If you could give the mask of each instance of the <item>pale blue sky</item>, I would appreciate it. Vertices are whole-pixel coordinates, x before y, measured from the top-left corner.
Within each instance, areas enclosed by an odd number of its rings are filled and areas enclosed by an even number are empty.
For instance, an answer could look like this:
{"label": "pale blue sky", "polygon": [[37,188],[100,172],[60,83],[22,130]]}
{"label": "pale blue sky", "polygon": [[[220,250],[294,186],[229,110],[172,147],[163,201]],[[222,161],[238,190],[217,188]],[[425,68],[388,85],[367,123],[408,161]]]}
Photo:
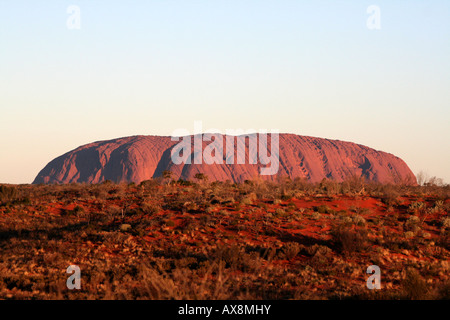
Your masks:
{"label": "pale blue sky", "polygon": [[[83,144],[95,141],[140,134],[169,135],[177,128],[193,130],[194,120],[202,120],[204,129],[275,129],[285,132],[357,142],[402,157],[415,173],[421,170],[450,182],[448,164],[450,157],[450,0],[422,1],[366,1],[234,0],[122,1],[0,0],[0,183],[30,183],[41,169],[54,158]],[[81,16],[81,30],[69,30],[66,25],[68,5],[79,5]],[[381,11],[381,30],[369,30],[365,24],[370,15],[365,11],[371,5],[378,5]]]}

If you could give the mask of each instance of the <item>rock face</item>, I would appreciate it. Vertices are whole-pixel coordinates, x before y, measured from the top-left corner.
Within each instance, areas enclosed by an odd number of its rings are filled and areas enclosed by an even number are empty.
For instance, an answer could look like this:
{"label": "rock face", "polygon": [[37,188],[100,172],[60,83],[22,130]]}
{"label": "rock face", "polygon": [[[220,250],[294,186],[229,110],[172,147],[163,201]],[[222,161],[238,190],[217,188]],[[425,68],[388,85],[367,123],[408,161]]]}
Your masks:
{"label": "rock face", "polygon": [[[244,136],[237,137],[221,135],[217,135],[215,139],[200,142],[201,150],[195,147],[195,137],[202,139],[202,135],[184,137],[192,149],[186,149],[181,153],[174,153],[183,156],[192,155],[190,163],[174,164],[172,154],[179,145],[180,141],[172,141],[171,137],[159,136],[135,136],[91,143],[80,147],[53,160],[38,174],[33,183],[37,184],[60,183],[98,183],[108,180],[116,182],[132,182],[139,183],[145,180],[162,176],[163,171],[170,170],[174,179],[194,180],[196,173],[204,173],[210,181],[218,180],[240,182],[258,177],[267,180],[275,180],[279,177],[302,177],[314,182],[320,181],[324,178],[341,181],[354,176],[362,176],[369,180],[384,183],[401,183],[416,184],[416,178],[404,161],[393,155],[354,143],[289,134],[279,134],[279,150],[269,134],[267,138],[269,154],[279,159],[278,169],[274,175],[261,175],[261,169],[270,167],[274,161],[268,163],[257,158],[255,163],[251,163],[254,154],[261,155],[263,149]],[[194,163],[194,157],[205,153],[217,158],[218,163],[208,164],[200,156],[201,163]],[[211,152],[211,147],[215,142],[223,144],[223,155],[217,150]],[[244,141],[246,146],[239,148],[238,140]],[[234,145],[227,145],[227,139],[235,141]],[[245,160],[242,156],[239,165],[237,158],[246,154]],[[226,163],[233,159],[234,163]],[[249,135],[254,138],[258,135]]]}

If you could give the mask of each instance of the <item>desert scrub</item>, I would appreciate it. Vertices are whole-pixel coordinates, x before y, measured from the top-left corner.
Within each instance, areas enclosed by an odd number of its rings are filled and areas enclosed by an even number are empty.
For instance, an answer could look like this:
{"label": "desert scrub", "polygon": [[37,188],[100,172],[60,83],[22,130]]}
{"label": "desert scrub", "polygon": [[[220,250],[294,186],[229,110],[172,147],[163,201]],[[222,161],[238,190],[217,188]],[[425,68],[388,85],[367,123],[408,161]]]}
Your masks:
{"label": "desert scrub", "polygon": [[439,235],[439,238],[437,244],[439,246],[446,249],[446,250],[450,250],[450,230],[446,229],[442,229]]}
{"label": "desert scrub", "polygon": [[450,229],[450,217],[443,217],[441,220],[441,225],[443,229]]}
{"label": "desert scrub", "polygon": [[357,212],[360,215],[369,215],[373,213],[371,209],[369,208],[357,208],[356,214]]}
{"label": "desert scrub", "polygon": [[418,271],[414,269],[408,268],[406,272],[406,275],[402,282],[402,288],[406,299],[413,300],[422,300],[426,298],[429,290],[425,281],[420,275]]}
{"label": "desert scrub", "polygon": [[183,203],[182,208],[182,212],[196,213],[200,208],[200,207],[196,202],[192,201],[187,201]]}
{"label": "desert scrub", "polygon": [[332,249],[326,246],[319,245],[315,245],[307,248],[308,253],[312,256],[310,263],[313,267],[318,268],[322,268],[327,264],[328,264],[332,255]]}
{"label": "desert scrub", "polygon": [[26,205],[30,205],[32,204],[31,200],[28,195],[25,191],[19,188],[14,186],[10,187],[2,185],[0,187],[0,206],[5,206]]}
{"label": "desert scrub", "polygon": [[324,192],[327,193],[328,196],[336,195],[340,193],[341,189],[341,185],[338,182],[324,178],[320,183],[319,187],[323,193]]}
{"label": "desert scrub", "polygon": [[225,264],[225,268],[229,268],[232,270],[239,270],[245,272],[258,270],[261,266],[261,259],[258,252],[245,253],[242,247],[235,245],[229,246],[221,245],[215,250],[214,257],[217,262],[223,261]]}
{"label": "desert scrub", "polygon": [[318,212],[313,212],[311,216],[311,219],[316,220],[317,220],[321,219],[322,215]]}
{"label": "desert scrub", "polygon": [[395,187],[390,185],[386,185],[385,187],[384,185],[381,195],[381,200],[386,206],[391,207],[398,205],[400,201],[400,194]]}
{"label": "desert scrub", "polygon": [[349,216],[343,216],[341,217],[342,225],[351,226],[353,223],[353,219]]}
{"label": "desert scrub", "polygon": [[260,203],[257,204],[258,207],[264,210],[267,210],[268,209],[268,205],[265,203],[260,202]]}
{"label": "desert scrub", "polygon": [[342,223],[332,228],[331,233],[333,241],[336,247],[341,253],[350,254],[361,251],[367,247],[368,237],[368,232],[366,229],[356,228],[354,229],[348,226],[348,224]]}
{"label": "desert scrub", "polygon": [[253,202],[257,200],[257,197],[255,193],[251,193],[247,195],[246,195],[241,199],[240,203],[243,205],[249,205],[253,204]]}
{"label": "desert scrub", "polygon": [[437,200],[435,203],[434,207],[436,210],[437,211],[441,211],[445,210],[445,208],[444,201],[440,200]]}
{"label": "desert scrub", "polygon": [[426,204],[423,202],[417,201],[411,203],[408,208],[408,212],[412,213],[417,214],[423,213],[426,209]]}
{"label": "desert scrub", "polygon": [[175,225],[174,221],[170,220],[166,220],[165,223],[166,226],[169,227],[174,227]]}
{"label": "desert scrub", "polygon": [[414,216],[410,216],[406,222],[405,225],[406,230],[416,232],[419,230],[420,230],[420,219],[418,216],[412,215]]}
{"label": "desert scrub", "polygon": [[73,208],[75,209],[69,210],[64,210],[62,214],[65,215],[71,216],[75,216],[79,218],[83,216],[84,216],[85,210],[81,207],[78,205]]}
{"label": "desert scrub", "polygon": [[291,260],[297,256],[300,251],[301,247],[298,243],[294,242],[288,242],[284,244],[283,249],[283,253],[286,258],[286,259]]}
{"label": "desert scrub", "polygon": [[405,238],[409,239],[414,238],[415,235],[414,232],[410,231],[408,231],[404,233]]}
{"label": "desert scrub", "polygon": [[204,211],[205,213],[210,214],[214,213],[214,211],[216,208],[216,207],[212,205],[210,207],[209,205],[205,207]]}
{"label": "desert scrub", "polygon": [[229,211],[225,210],[220,210],[218,213],[219,215],[224,216],[230,216],[231,214]]}
{"label": "desert scrub", "polygon": [[144,214],[152,215],[157,213],[161,211],[162,210],[161,205],[144,202],[140,207],[140,208]]}
{"label": "desert scrub", "polygon": [[304,192],[295,192],[293,195],[293,197],[297,199],[301,199],[305,194]]}
{"label": "desert scrub", "polygon": [[278,218],[286,216],[286,213],[284,209],[278,208],[276,209],[275,210],[275,217],[280,217]]}
{"label": "desert scrub", "polygon": [[109,206],[108,208],[104,210],[109,220],[112,220],[116,218],[116,217],[120,217],[122,215],[122,211],[123,211],[120,207],[116,206]]}
{"label": "desert scrub", "polygon": [[120,231],[125,232],[130,231],[132,228],[133,227],[129,224],[121,224],[120,227]]}
{"label": "desert scrub", "polygon": [[216,223],[216,221],[209,215],[205,215],[201,217],[200,216],[200,221],[203,226],[208,227],[215,227]]}
{"label": "desert scrub", "polygon": [[10,187],[2,185],[0,187],[0,203],[3,204],[14,201],[18,196],[18,193],[16,188],[14,187]]}
{"label": "desert scrub", "polygon": [[292,202],[288,204],[288,209],[291,210],[296,210],[297,209],[297,205],[296,207],[295,203]]}
{"label": "desert scrub", "polygon": [[300,207],[299,209],[298,207],[298,212],[301,214],[305,213],[307,210],[307,208]]}
{"label": "desert scrub", "polygon": [[[34,206],[24,206],[14,200],[0,207],[0,236],[2,243],[3,264],[0,260],[0,299],[175,299],[280,299],[313,298],[317,299],[350,298],[360,299],[371,298],[403,299],[420,297],[441,299],[448,296],[448,287],[438,294],[436,289],[447,282],[450,236],[447,193],[450,189],[435,189],[403,186],[395,188],[404,199],[404,205],[394,208],[393,214],[386,214],[385,204],[378,206],[376,215],[365,216],[360,208],[374,208],[383,185],[365,186],[372,198],[345,198],[346,204],[336,208],[334,200],[315,197],[319,184],[298,186],[305,189],[301,201],[287,200],[280,205],[273,205],[273,199],[297,189],[296,182],[283,181],[279,183],[265,182],[245,186],[228,183],[212,184],[205,187],[188,186],[174,181],[170,186],[158,184],[154,189],[139,194],[139,186],[123,185],[123,198],[108,196],[106,200],[92,202],[91,191],[96,187],[87,185],[37,186],[6,186],[16,188],[20,198],[29,196]],[[361,242],[357,234],[367,229],[373,236],[365,242],[372,244],[357,254],[346,256],[355,250],[345,246],[346,236],[326,238],[298,234],[300,230],[313,226],[324,230],[322,236],[329,236],[328,226],[341,225],[343,217],[347,223],[341,235],[349,232],[350,244]],[[67,291],[63,280],[60,291],[47,280],[57,279],[74,257],[85,267],[85,290],[77,293]],[[384,284],[394,289],[382,290],[373,295],[364,295],[365,289],[363,265],[384,265],[386,269]],[[440,206],[436,200],[443,200],[444,209],[425,218],[423,231],[414,232],[408,228],[423,221],[423,216],[406,213],[409,204],[414,201],[426,203],[425,213]],[[431,290],[427,293],[413,293],[415,279],[404,281],[407,267],[415,268]],[[249,206],[242,206],[242,211],[234,212],[232,206],[253,191],[262,199]],[[322,214],[322,219],[314,222],[312,206],[323,204],[337,211],[333,214]],[[232,238],[239,250],[230,252],[220,259],[215,256],[217,247],[231,247],[226,241]],[[167,202],[164,213],[144,214],[142,207],[144,203],[163,206]],[[86,210],[85,218],[79,219],[64,214],[78,204]],[[182,207],[188,200],[200,206],[193,214],[183,214]],[[270,217],[278,207],[288,213],[282,219]],[[210,215],[205,213],[214,195],[219,199]],[[289,240],[301,247],[297,254],[289,248]],[[368,220],[365,227],[358,225],[358,215]],[[405,239],[404,231],[411,231],[415,236],[411,239]],[[219,210],[230,210],[231,217],[220,215]],[[119,231],[122,224],[129,224],[132,228],[125,231]],[[362,286],[349,285],[348,278],[358,281]],[[60,208],[60,215],[45,214]],[[231,198],[236,199],[224,205],[223,199]],[[247,231],[241,234],[236,233],[243,228]],[[346,209],[353,204],[354,212]],[[302,217],[304,211],[302,223],[294,221]],[[408,282],[414,284],[407,290]],[[111,184],[111,191],[118,186]],[[408,259],[413,254],[417,259]]]}
{"label": "desert scrub", "polygon": [[239,267],[241,271],[246,272],[253,272],[260,271],[262,266],[262,260],[258,253],[256,252],[253,252],[249,253],[244,253],[241,257],[240,261],[240,265]]}
{"label": "desert scrub", "polygon": [[95,199],[97,199],[106,200],[109,195],[107,185],[99,185],[95,187],[90,191],[91,196]]}
{"label": "desert scrub", "polygon": [[315,244],[312,246],[306,247],[305,249],[307,254],[311,256],[313,256],[317,254],[318,253],[325,256],[329,255],[332,251],[329,247],[321,245]]}
{"label": "desert scrub", "polygon": [[342,217],[347,216],[350,214],[345,210],[340,210],[336,212],[335,212],[334,216],[337,217]]}
{"label": "desert scrub", "polygon": [[422,237],[426,239],[430,239],[431,238],[431,234],[427,232],[423,232],[422,235]]}
{"label": "desert scrub", "polygon": [[361,226],[365,226],[367,223],[365,219],[361,216],[359,215],[357,215],[353,217],[353,221],[356,225]]}
{"label": "desert scrub", "polygon": [[316,206],[314,207],[314,211],[319,213],[321,214],[334,213],[334,209],[333,211],[329,206],[325,205],[319,205],[321,206]]}

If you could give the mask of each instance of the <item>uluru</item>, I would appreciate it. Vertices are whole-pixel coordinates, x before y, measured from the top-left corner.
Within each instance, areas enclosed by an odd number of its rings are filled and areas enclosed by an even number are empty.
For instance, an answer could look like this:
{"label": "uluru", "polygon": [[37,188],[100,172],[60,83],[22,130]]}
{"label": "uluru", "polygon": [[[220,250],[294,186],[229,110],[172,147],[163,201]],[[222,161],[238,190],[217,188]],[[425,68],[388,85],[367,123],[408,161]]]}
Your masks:
{"label": "uluru", "polygon": [[[279,134],[279,167],[276,173],[271,175],[260,175],[261,168],[268,167],[267,163],[263,164],[259,161],[252,163],[249,159],[249,150],[252,150],[251,135],[234,137],[235,136],[218,135],[219,139],[223,139],[224,153],[220,155],[224,162],[209,164],[204,162],[199,164],[193,161],[177,164],[172,161],[173,148],[180,142],[172,141],[171,136],[133,136],[104,141],[99,141],[81,146],[53,160],[39,172],[33,184],[100,183],[107,180],[115,182],[132,182],[137,183],[154,178],[161,177],[164,171],[171,171],[174,179],[193,180],[196,173],[203,173],[211,181],[226,181],[241,182],[258,177],[268,180],[275,180],[280,177],[304,178],[312,182],[318,182],[325,178],[337,181],[342,181],[354,176],[363,177],[368,181],[398,184],[402,183],[415,184],[416,180],[414,174],[403,160],[389,153],[373,149],[356,143],[291,134]],[[226,139],[245,142],[245,161],[228,164],[225,158],[232,150],[226,150]],[[208,146],[208,142],[202,141],[202,152]],[[237,154],[238,143],[234,143],[234,154]],[[188,136],[194,146],[195,136]],[[267,137],[269,151],[271,140]],[[194,157],[195,147],[190,150]]]}

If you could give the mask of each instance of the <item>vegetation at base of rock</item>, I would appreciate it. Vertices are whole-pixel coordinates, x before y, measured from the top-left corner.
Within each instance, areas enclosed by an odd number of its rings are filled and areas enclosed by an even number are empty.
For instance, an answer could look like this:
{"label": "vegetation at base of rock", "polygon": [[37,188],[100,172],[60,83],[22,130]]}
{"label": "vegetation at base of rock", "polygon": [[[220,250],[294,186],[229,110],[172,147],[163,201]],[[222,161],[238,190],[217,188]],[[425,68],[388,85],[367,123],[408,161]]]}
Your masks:
{"label": "vegetation at base of rock", "polygon": [[[198,179],[198,183],[188,183],[166,179],[150,180],[137,185],[106,182],[95,185],[80,184],[60,185],[0,185],[0,299],[449,299],[450,222],[448,214],[450,207],[450,188],[446,186],[389,186],[358,181],[308,183],[301,179],[267,182],[255,180],[239,184],[228,182],[210,182],[206,179]],[[381,290],[368,290],[365,286],[367,266],[379,265],[383,273]],[[66,286],[67,275],[64,271],[73,263],[82,269],[82,289],[70,291]]]}

